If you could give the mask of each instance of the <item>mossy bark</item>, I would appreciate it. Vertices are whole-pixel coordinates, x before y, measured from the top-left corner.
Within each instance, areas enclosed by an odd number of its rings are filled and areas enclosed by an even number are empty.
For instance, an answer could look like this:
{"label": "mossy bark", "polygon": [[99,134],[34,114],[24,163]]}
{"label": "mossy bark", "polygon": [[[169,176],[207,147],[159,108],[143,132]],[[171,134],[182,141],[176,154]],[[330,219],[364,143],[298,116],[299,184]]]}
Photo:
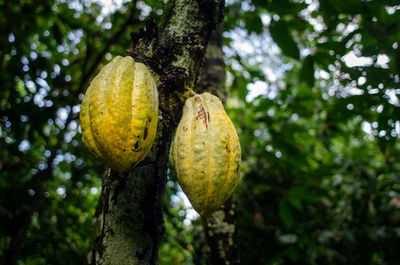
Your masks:
{"label": "mossy bark", "polygon": [[[236,229],[236,203],[231,196],[220,209],[208,217],[203,219],[203,226],[205,233],[208,246],[207,259],[207,264],[212,265],[235,265],[240,264],[238,254],[237,234]],[[206,91],[218,96],[225,103],[227,93],[225,84],[226,78],[226,73],[222,50],[223,42],[221,25],[218,25],[212,35],[210,39],[201,72],[197,91],[202,92]]]}
{"label": "mossy bark", "polygon": [[223,44],[222,29],[220,24],[218,24],[210,37],[200,74],[199,83],[198,81],[196,92],[200,93],[207,92],[218,96],[225,106],[227,94],[226,85],[225,86],[226,78],[226,69],[223,56],[223,49],[222,51]]}
{"label": "mossy bark", "polygon": [[132,34],[133,47],[128,53],[137,61],[143,62],[151,67],[157,80],[160,107],[159,122],[156,139],[151,151],[144,161],[131,171],[123,174],[119,174],[111,171],[103,181],[101,197],[93,221],[93,229],[88,258],[89,264],[123,265],[128,264],[157,264],[157,253],[165,229],[162,212],[162,199],[164,194],[171,141],[182,111],[184,93],[194,87],[210,34],[222,17],[224,0],[174,0],[169,2],[169,12],[166,16],[164,26],[159,30],[151,20],[147,21],[146,29]]}

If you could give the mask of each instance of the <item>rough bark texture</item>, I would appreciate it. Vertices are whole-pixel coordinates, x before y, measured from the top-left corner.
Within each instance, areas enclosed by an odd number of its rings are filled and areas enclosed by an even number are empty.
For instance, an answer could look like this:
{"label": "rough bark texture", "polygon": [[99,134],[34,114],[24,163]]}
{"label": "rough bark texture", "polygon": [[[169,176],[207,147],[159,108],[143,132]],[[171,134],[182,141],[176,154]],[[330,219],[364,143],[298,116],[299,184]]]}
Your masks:
{"label": "rough bark texture", "polygon": [[213,265],[225,264],[228,265],[236,265],[240,264],[238,253],[239,253],[238,248],[236,224],[236,203],[231,196],[219,210],[215,212],[210,216],[202,220],[209,249],[207,265]]}
{"label": "rough bark texture", "polygon": [[129,264],[157,264],[157,252],[165,229],[162,213],[162,198],[164,194],[170,146],[174,130],[181,115],[183,94],[194,87],[210,34],[220,20],[224,4],[223,0],[175,0],[169,2],[169,12],[166,17],[164,26],[159,31],[151,20],[147,20],[146,29],[132,34],[133,46],[128,52],[135,60],[145,63],[151,67],[157,79],[159,94],[160,109],[159,122],[156,139],[151,151],[145,160],[130,172],[120,175],[112,171],[103,181],[102,193],[93,222],[93,230],[88,260],[90,264],[122,265]]}
{"label": "rough bark texture", "polygon": [[[212,265],[226,265],[239,264],[238,249],[236,227],[236,203],[231,197],[221,208],[210,216],[203,219],[203,225],[209,250],[207,264]],[[224,102],[226,98],[226,90],[225,81],[226,75],[222,47],[223,43],[221,26],[219,25],[213,33],[210,39],[200,77],[198,85],[198,89],[201,93],[207,91],[219,97]]]}
{"label": "rough bark texture", "polygon": [[210,38],[209,42],[201,70],[196,92],[200,93],[207,92],[215,95],[219,97],[224,104],[227,96],[227,92],[225,84],[226,80],[226,69],[224,61],[222,48],[223,44],[222,30],[221,25],[217,25]]}

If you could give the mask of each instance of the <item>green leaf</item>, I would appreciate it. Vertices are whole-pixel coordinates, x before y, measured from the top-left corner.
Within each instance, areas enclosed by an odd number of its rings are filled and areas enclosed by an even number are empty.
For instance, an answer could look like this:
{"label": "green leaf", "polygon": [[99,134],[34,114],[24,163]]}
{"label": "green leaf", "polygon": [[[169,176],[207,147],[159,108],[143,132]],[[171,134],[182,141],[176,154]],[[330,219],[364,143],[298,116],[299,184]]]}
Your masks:
{"label": "green leaf", "polygon": [[286,199],[281,199],[279,202],[279,213],[280,219],[284,222],[286,226],[292,226],[294,221],[293,218],[292,212],[288,203]]}
{"label": "green leaf", "polygon": [[321,197],[308,189],[307,187],[303,186],[297,186],[290,188],[287,193],[288,193],[288,197],[293,198],[297,198],[308,201],[309,202],[314,202],[319,200],[320,198]]}
{"label": "green leaf", "polygon": [[287,26],[286,22],[282,20],[280,20],[276,22],[272,20],[270,27],[270,32],[271,36],[276,43],[280,48],[282,51],[282,53],[286,55],[294,58],[298,60],[299,60],[300,56],[300,52],[296,42],[294,40],[291,35]]}
{"label": "green leaf", "polygon": [[271,1],[268,5],[267,7],[269,11],[275,11],[280,15],[286,15],[290,14],[292,15],[296,15],[302,11],[303,9],[307,8],[307,4],[303,3],[297,3],[293,1],[285,0],[281,0],[279,1]]}
{"label": "green leaf", "polygon": [[302,205],[300,200],[298,198],[291,196],[289,196],[288,199],[289,203],[294,207],[299,210],[303,209],[302,208]]}
{"label": "green leaf", "polygon": [[397,49],[395,53],[395,55],[393,59],[394,61],[394,67],[393,67],[395,70],[396,71],[399,73],[400,73],[400,49]]}
{"label": "green leaf", "polygon": [[52,31],[54,35],[54,38],[58,44],[62,44],[63,34],[58,23],[56,22],[53,23]]}
{"label": "green leaf", "polygon": [[301,70],[300,70],[299,74],[299,78],[300,82],[305,82],[308,86],[313,87],[314,85],[315,80],[314,73],[314,61],[312,55],[308,55],[303,61]]}
{"label": "green leaf", "polygon": [[249,32],[249,33],[254,32],[258,34],[261,34],[263,31],[263,24],[261,20],[261,17],[255,12],[250,12],[245,16],[249,19],[246,22],[246,27]]}
{"label": "green leaf", "polygon": [[322,68],[326,71],[329,72],[329,65],[333,63],[335,60],[335,58],[327,53],[328,52],[318,51],[313,57],[314,60],[317,65]]}
{"label": "green leaf", "polygon": [[26,91],[24,83],[22,79],[18,79],[16,82],[16,90],[19,94],[20,97],[25,97],[27,95],[27,91]]}

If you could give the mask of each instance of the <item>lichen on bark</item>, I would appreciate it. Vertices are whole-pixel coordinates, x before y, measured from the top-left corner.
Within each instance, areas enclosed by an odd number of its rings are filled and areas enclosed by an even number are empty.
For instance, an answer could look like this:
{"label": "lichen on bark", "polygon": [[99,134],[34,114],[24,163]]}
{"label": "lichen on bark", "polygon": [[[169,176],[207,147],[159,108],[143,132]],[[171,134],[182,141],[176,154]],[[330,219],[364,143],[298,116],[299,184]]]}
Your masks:
{"label": "lichen on bark", "polygon": [[221,233],[225,233],[229,236],[234,234],[235,230],[235,225],[225,221],[225,212],[222,210],[218,210],[209,217],[209,221],[208,225],[210,229],[210,233],[208,234],[212,235]]}
{"label": "lichen on bark", "polygon": [[208,252],[208,259],[207,264],[214,265],[225,264],[236,265],[240,264],[238,253],[236,222],[236,204],[231,197],[220,209],[207,218],[203,219],[203,225],[209,249]]}

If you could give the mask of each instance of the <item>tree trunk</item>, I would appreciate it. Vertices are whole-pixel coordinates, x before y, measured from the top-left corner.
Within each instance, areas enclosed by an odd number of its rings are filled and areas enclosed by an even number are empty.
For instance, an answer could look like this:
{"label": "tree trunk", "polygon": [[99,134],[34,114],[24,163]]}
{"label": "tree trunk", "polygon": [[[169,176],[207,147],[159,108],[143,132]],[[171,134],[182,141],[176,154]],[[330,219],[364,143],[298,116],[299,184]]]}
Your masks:
{"label": "tree trunk", "polygon": [[144,161],[131,171],[123,175],[112,171],[103,181],[101,197],[93,221],[93,229],[88,260],[90,264],[105,264],[110,265],[133,264],[157,264],[157,253],[165,229],[162,212],[162,202],[165,186],[169,156],[170,146],[174,130],[180,118],[185,93],[194,87],[210,34],[222,17],[224,0],[175,0],[169,2],[169,12],[166,16],[166,21],[164,27],[159,31],[151,20],[147,21],[146,29],[132,34],[133,47],[128,53],[138,61],[143,62],[151,67],[157,80],[159,95],[160,112],[156,139],[151,151]]}
{"label": "tree trunk", "polygon": [[[236,204],[231,196],[221,208],[210,216],[203,219],[203,225],[209,250],[207,264],[211,265],[230,264],[239,264],[238,249],[236,227]],[[226,73],[222,50],[223,42],[221,25],[218,25],[212,35],[210,39],[201,73],[198,88],[199,92],[207,91],[219,97],[225,103],[227,93],[225,84],[226,78]]]}

